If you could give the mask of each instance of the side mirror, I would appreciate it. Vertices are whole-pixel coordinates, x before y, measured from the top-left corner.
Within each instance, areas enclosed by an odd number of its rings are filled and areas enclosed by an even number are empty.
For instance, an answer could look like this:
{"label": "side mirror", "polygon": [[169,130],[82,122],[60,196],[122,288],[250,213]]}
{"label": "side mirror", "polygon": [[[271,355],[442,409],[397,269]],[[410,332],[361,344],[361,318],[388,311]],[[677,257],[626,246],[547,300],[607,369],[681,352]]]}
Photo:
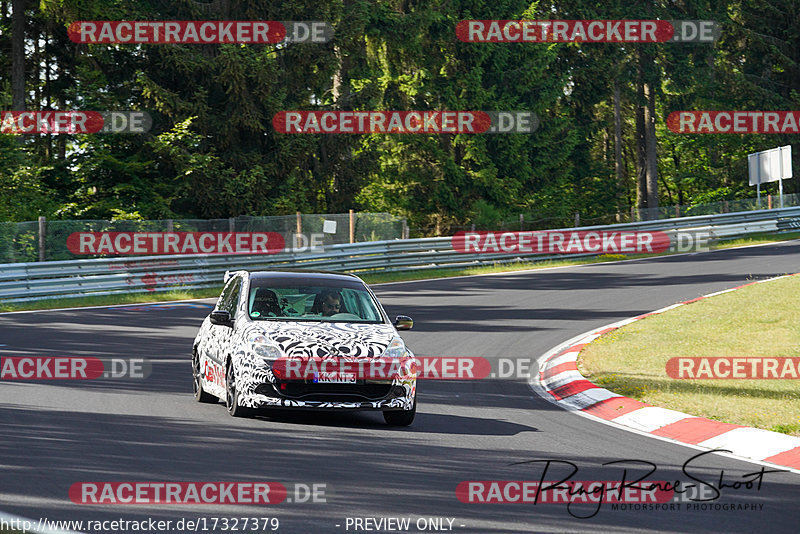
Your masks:
{"label": "side mirror", "polygon": [[230,314],[227,310],[213,310],[209,316],[210,322],[215,325],[218,325],[232,327],[233,325]]}
{"label": "side mirror", "polygon": [[394,325],[397,330],[408,330],[412,329],[413,325],[413,319],[410,317],[402,315],[398,315],[395,320]]}

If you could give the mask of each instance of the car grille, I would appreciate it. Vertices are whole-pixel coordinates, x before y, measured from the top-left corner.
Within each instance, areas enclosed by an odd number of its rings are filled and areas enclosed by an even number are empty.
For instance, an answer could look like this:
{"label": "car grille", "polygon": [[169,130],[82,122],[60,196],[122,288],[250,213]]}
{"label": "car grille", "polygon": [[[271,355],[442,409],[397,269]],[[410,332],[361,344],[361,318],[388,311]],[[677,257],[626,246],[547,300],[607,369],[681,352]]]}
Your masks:
{"label": "car grille", "polygon": [[[270,384],[262,384],[256,388],[256,393],[277,397],[308,401],[353,402],[368,400],[374,401],[386,398],[392,390],[392,384],[375,384],[371,383],[353,384],[346,384],[308,383],[300,381],[279,381],[275,388]],[[276,389],[280,391],[280,395],[275,393]],[[286,387],[281,389],[281,385]]]}

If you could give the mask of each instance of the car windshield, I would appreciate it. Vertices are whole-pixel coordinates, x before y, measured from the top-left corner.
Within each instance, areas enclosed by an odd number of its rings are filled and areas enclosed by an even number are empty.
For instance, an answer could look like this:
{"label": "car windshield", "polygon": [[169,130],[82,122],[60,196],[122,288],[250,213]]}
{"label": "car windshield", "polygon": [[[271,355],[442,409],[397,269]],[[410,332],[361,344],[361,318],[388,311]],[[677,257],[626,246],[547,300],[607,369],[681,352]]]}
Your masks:
{"label": "car windshield", "polygon": [[313,321],[383,323],[383,318],[377,304],[371,294],[359,282],[345,283],[333,283],[328,280],[275,280],[264,279],[252,281],[248,297],[248,313],[252,320]]}

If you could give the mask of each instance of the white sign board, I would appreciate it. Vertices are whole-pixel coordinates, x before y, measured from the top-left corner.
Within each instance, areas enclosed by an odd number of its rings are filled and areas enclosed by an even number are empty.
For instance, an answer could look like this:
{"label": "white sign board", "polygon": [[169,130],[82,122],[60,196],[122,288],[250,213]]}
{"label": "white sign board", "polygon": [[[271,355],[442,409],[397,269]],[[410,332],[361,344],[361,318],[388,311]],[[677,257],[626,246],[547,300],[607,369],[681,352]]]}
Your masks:
{"label": "white sign board", "polygon": [[791,145],[780,147],[748,155],[749,183],[751,186],[783,179],[792,178],[791,151]]}
{"label": "white sign board", "polygon": [[337,229],[337,222],[334,220],[324,220],[323,225],[323,233],[334,234],[336,233]]}

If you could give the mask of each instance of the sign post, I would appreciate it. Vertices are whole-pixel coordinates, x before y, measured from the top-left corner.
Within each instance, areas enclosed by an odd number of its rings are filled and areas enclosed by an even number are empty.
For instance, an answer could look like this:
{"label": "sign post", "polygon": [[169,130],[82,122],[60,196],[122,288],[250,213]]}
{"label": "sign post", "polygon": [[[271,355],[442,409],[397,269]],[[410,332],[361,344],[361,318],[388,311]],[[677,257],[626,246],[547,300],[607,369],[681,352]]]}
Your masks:
{"label": "sign post", "polygon": [[791,151],[791,145],[787,145],[768,150],[751,154],[748,154],[748,163],[749,185],[757,185],[757,205],[759,210],[761,208],[760,197],[760,184],[775,181],[779,181],[780,208],[784,208],[782,179],[792,178]]}

